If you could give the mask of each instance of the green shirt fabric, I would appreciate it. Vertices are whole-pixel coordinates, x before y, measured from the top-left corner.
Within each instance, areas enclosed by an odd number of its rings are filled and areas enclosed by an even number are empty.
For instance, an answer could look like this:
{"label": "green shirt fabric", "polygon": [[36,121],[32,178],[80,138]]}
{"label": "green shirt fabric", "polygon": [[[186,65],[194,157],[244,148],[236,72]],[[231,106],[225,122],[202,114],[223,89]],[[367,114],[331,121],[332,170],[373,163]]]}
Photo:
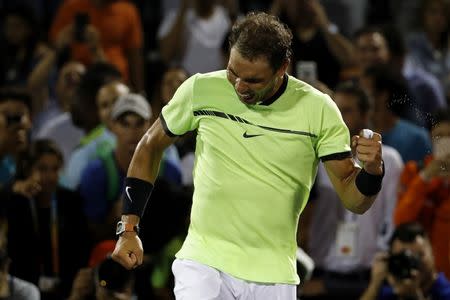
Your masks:
{"label": "green shirt fabric", "polygon": [[335,103],[326,95],[293,77],[287,77],[287,85],[283,93],[270,105],[245,105],[238,98],[226,75],[225,70],[204,74],[196,74],[183,83],[167,106],[162,109],[161,119],[168,135],[181,135],[192,130],[198,130],[193,178],[195,186],[189,231],[181,250],[177,254],[177,258],[190,259],[214,267],[237,278],[253,282],[299,284],[299,279],[296,270],[296,233],[299,216],[307,201],[316,173],[319,159],[331,155],[349,152],[349,132]]}

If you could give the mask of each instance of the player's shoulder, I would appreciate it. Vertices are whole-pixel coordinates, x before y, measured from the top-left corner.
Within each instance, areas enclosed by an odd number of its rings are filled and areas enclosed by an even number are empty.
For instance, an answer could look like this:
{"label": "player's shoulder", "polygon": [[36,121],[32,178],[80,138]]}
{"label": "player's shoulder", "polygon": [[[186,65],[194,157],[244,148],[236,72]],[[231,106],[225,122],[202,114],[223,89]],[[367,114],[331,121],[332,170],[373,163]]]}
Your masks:
{"label": "player's shoulder", "polygon": [[309,103],[316,107],[323,105],[335,104],[334,103],[330,96],[320,91],[311,85],[294,77],[289,75],[288,80],[287,92],[293,97],[297,97],[301,98],[304,102]]}
{"label": "player's shoulder", "polygon": [[206,73],[197,73],[191,76],[187,81],[189,85],[189,83],[198,87],[200,86],[204,87],[208,87],[229,86],[230,84],[227,79],[226,70],[217,70],[219,71],[215,71]]}

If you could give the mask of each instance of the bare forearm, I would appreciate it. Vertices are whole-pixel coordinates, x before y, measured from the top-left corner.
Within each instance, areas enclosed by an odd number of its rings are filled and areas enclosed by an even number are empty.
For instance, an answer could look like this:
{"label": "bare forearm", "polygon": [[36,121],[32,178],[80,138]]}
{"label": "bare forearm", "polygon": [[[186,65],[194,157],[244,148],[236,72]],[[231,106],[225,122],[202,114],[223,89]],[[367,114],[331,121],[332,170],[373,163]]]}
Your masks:
{"label": "bare forearm", "polygon": [[350,42],[345,37],[338,33],[332,33],[327,29],[323,29],[322,31],[329,47],[333,55],[339,61],[340,65],[345,67],[355,65],[354,52],[354,48]]}
{"label": "bare forearm", "polygon": [[184,47],[183,47],[185,39],[183,33],[184,28],[185,16],[187,8],[181,8],[179,13],[171,29],[167,35],[160,39],[159,43],[160,47],[160,51],[163,59],[167,64],[169,62],[178,55],[179,55],[184,51]]}
{"label": "bare forearm", "polygon": [[362,214],[368,210],[372,205],[377,195],[371,196],[367,196],[361,193],[356,184],[356,180],[357,176],[360,171],[357,167],[348,178],[346,178],[342,189],[339,193],[343,203],[346,208],[352,212],[358,214]]}
{"label": "bare forearm", "polygon": [[369,284],[369,285],[361,297],[360,300],[373,300],[377,299],[379,290],[381,286],[381,282],[375,282],[371,281]]}
{"label": "bare forearm", "polygon": [[44,87],[46,87],[51,72],[56,63],[57,57],[57,52],[53,50],[48,50],[47,54],[45,55],[29,75],[27,84],[30,91],[33,92],[40,90]]}
{"label": "bare forearm", "polygon": [[150,140],[151,138],[149,132],[143,136],[143,137],[139,143],[134,154],[128,170],[127,176],[136,178],[147,181],[153,184],[156,180],[159,169],[159,165],[162,158],[163,152],[164,150],[152,146]]}

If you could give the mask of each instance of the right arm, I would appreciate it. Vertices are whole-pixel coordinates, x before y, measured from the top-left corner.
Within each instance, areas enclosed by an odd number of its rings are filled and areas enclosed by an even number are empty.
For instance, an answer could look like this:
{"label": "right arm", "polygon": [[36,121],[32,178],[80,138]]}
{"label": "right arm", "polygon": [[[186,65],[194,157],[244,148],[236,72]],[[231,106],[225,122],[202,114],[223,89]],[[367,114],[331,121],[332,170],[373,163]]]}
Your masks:
{"label": "right arm", "polygon": [[180,5],[180,8],[170,29],[166,34],[159,39],[159,44],[160,52],[164,61],[168,63],[178,56],[182,54],[184,50],[185,38],[184,34],[185,26],[185,18],[188,7],[188,0],[183,0]]}
{"label": "right arm", "polygon": [[[153,185],[157,177],[160,164],[164,150],[175,141],[175,138],[169,137],[164,130],[160,117],[146,133],[141,139],[135,151],[127,173],[127,178],[135,178],[144,181]],[[143,253],[142,244],[139,238],[135,232],[125,232],[120,236],[113,254],[113,259],[120,263],[125,267],[129,269],[141,264],[143,259]],[[139,225],[140,216],[133,214],[122,214],[122,221],[135,225]]]}

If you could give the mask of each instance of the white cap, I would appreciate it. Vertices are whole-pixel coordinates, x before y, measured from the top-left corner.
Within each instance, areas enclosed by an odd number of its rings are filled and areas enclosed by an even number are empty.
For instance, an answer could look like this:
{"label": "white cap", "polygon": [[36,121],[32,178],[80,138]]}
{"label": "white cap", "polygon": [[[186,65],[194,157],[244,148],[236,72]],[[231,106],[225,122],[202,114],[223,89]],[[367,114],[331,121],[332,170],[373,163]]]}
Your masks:
{"label": "white cap", "polygon": [[112,110],[111,117],[113,120],[116,119],[125,113],[131,112],[136,114],[143,118],[143,119],[148,120],[151,118],[152,114],[151,108],[147,100],[142,96],[138,94],[134,94],[130,93],[131,94],[126,94],[119,97],[115,103]]}

